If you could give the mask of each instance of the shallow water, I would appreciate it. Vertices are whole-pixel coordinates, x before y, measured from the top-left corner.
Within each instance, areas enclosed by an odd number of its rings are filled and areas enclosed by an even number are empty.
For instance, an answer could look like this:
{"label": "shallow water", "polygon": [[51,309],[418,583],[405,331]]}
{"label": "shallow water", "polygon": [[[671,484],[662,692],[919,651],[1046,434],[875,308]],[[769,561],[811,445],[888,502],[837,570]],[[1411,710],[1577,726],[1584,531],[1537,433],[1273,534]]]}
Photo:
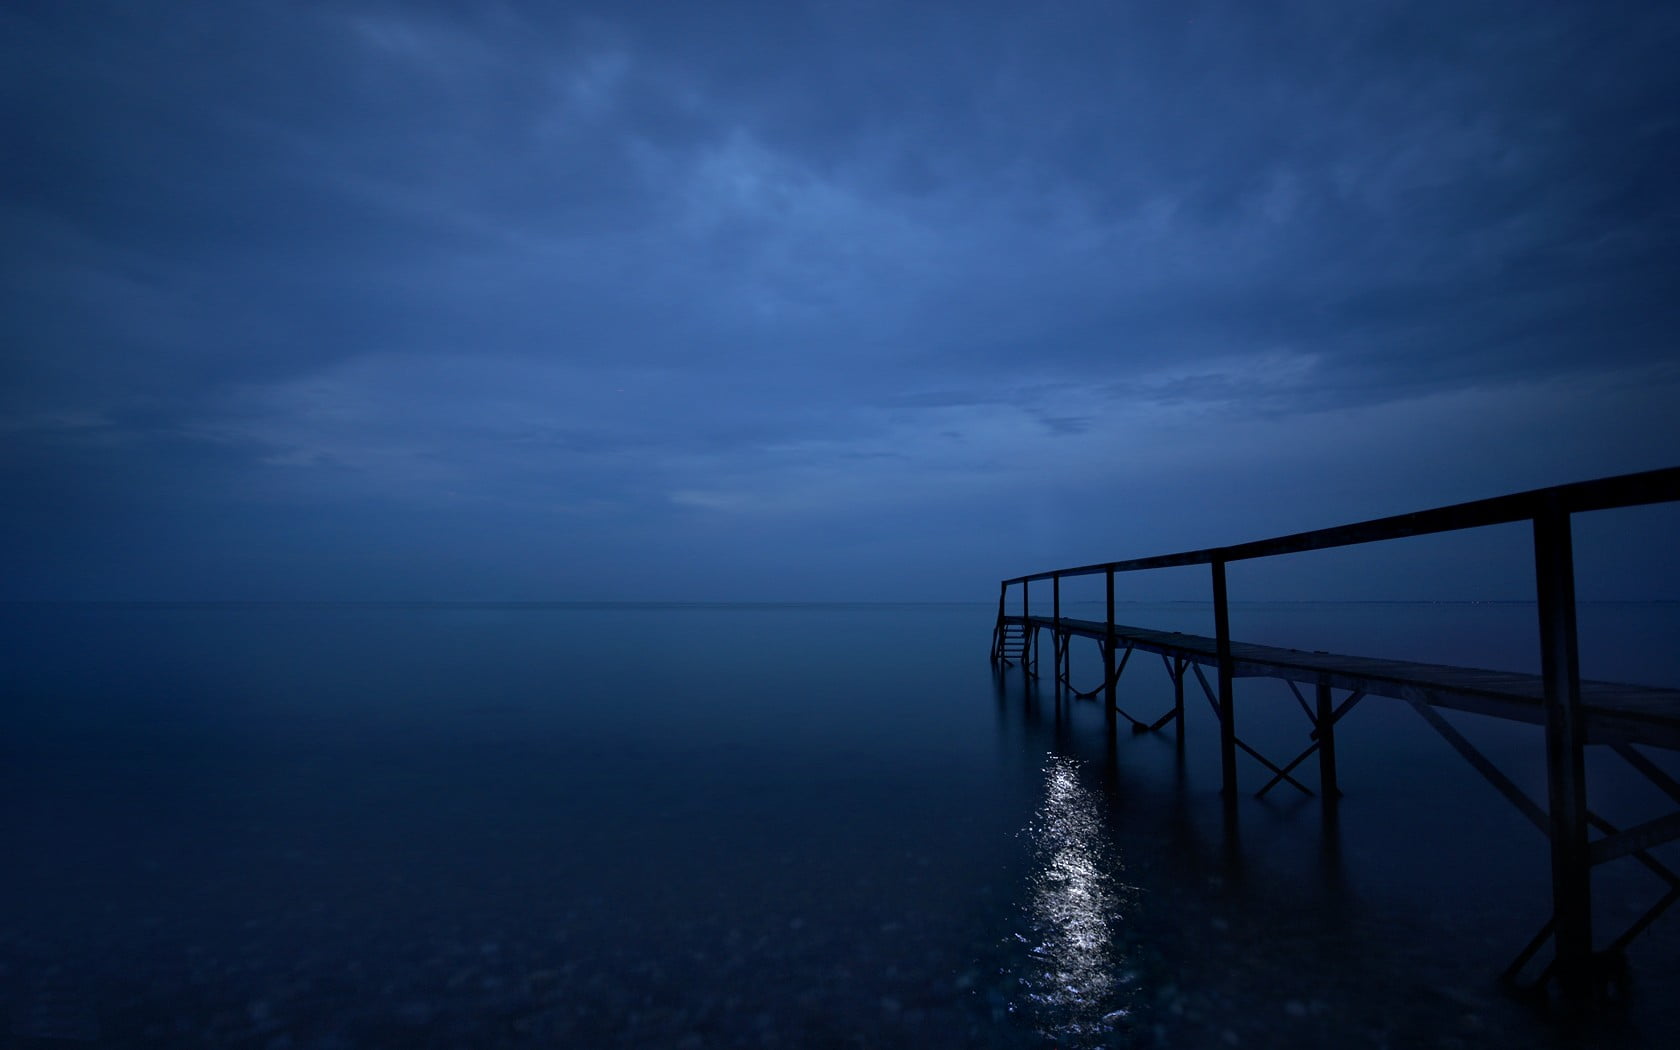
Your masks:
{"label": "shallow water", "polygon": [[[1545,917],[1545,842],[1402,704],[1370,699],[1338,729],[1344,799],[1334,820],[1287,786],[1223,818],[1212,715],[1192,696],[1184,734],[1111,735],[1096,704],[1066,703],[988,665],[991,606],[15,606],[6,608],[0,828],[0,1032],[18,1045],[337,1047],[490,1046],[1401,1046],[1666,1045],[1679,1029],[1680,920],[1666,916],[1630,952],[1636,986],[1623,1012],[1570,1026],[1501,996],[1492,978]],[[1295,605],[1237,605],[1233,632],[1248,641],[1532,670],[1532,606]],[[1583,665],[1591,676],[1676,685],[1677,606],[1582,606]],[[1305,721],[1283,688],[1244,681],[1238,695],[1242,735],[1277,759],[1304,747]],[[1544,787],[1537,730],[1455,715],[1455,721],[1532,792]],[[1657,896],[1655,880],[1625,861],[1595,874],[1601,929],[1620,928]],[[1594,805],[1630,823],[1662,806],[1608,763],[1593,763]],[[1122,706],[1154,716],[1171,704],[1166,674],[1142,661],[1122,681]],[[1124,605],[1122,621],[1204,631],[1204,605]],[[1077,650],[1076,679],[1095,679],[1094,653]]]}

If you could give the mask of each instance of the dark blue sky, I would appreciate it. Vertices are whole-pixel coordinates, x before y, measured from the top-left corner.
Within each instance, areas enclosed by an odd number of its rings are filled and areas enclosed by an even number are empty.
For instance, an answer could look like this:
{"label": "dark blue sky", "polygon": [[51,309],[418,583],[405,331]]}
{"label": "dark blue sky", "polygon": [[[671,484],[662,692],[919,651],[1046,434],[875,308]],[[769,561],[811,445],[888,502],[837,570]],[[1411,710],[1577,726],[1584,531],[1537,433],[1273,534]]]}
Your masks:
{"label": "dark blue sky", "polygon": [[[1613,3],[827,3],[702,4],[54,3],[0,10],[5,145],[0,445],[2,597],[144,599],[989,599],[1000,575],[1234,541],[1680,461],[1680,7]],[[1267,569],[1234,596],[1525,597],[1521,532]],[[1582,522],[1584,594],[1680,598],[1675,554],[1630,558],[1640,541],[1671,540],[1680,517],[1663,509]]]}

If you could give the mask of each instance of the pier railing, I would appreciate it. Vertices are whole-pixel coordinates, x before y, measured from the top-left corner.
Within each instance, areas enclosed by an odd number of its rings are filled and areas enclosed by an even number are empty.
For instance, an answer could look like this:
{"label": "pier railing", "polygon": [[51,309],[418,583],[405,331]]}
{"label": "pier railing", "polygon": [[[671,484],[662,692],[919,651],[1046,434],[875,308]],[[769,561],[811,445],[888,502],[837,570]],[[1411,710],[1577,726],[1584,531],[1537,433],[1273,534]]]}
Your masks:
{"label": "pier railing", "polygon": [[[1235,666],[1230,635],[1226,565],[1235,562],[1527,521],[1532,530],[1541,660],[1549,803],[1545,816],[1552,854],[1553,920],[1541,934],[1553,937],[1556,953],[1551,971],[1569,994],[1580,994],[1592,984],[1592,944],[1589,872],[1594,858],[1588,824],[1602,825],[1587,808],[1583,749],[1587,741],[1578,661],[1571,516],[1578,513],[1680,501],[1680,466],[1539,489],[1239,544],[1051,570],[1001,580],[992,654],[994,661],[1022,664],[1031,674],[1037,670],[1036,631],[1047,626],[1055,639],[1058,689],[1071,630],[1063,626],[1061,580],[1095,575],[1105,577],[1106,615],[1101,629],[1081,620],[1078,634],[1097,637],[1103,651],[1105,707],[1115,708],[1115,579],[1118,574],[1171,567],[1209,565],[1213,614],[1222,782],[1226,799],[1235,801],[1237,784],[1233,694]],[[1052,613],[1047,622],[1031,613],[1031,586],[1045,580],[1051,585]],[[1674,817],[1644,836],[1654,843],[1675,836]],[[1010,587],[1020,587],[1020,616],[1008,614]],[[1182,700],[1182,662],[1174,679]]]}

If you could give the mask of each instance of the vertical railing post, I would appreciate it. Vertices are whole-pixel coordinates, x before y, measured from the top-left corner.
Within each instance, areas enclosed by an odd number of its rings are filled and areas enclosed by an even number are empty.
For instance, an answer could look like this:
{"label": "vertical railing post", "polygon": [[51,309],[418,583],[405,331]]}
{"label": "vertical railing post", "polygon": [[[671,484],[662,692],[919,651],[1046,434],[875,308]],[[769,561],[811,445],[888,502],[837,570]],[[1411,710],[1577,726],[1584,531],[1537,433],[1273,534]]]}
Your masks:
{"label": "vertical railing post", "polygon": [[1315,724],[1318,746],[1321,797],[1326,805],[1332,805],[1340,795],[1337,779],[1333,708],[1331,687],[1327,681],[1319,681],[1317,687]]}
{"label": "vertical railing post", "polygon": [[992,656],[994,662],[1001,660],[1004,629],[1004,618],[1006,605],[1008,582],[1003,580],[1000,584],[1000,593],[998,603],[997,616],[994,628],[994,638]]}
{"label": "vertical railing post", "polygon": [[1556,970],[1560,989],[1568,998],[1584,998],[1592,988],[1592,928],[1586,787],[1584,764],[1585,729],[1581,709],[1570,518],[1554,493],[1548,493],[1534,520],[1534,544],[1542,669],[1545,694],[1546,744]]}
{"label": "vertical railing post", "polygon": [[1217,557],[1211,561],[1218,679],[1222,791],[1228,803],[1235,803],[1237,795],[1237,779],[1235,754],[1233,665],[1229,624],[1225,560]]}
{"label": "vertical railing post", "polygon": [[1032,678],[1032,669],[1029,662],[1036,639],[1036,633],[1031,628],[1029,620],[1030,614],[1030,581],[1022,580],[1022,619],[1023,646],[1021,656],[1021,666],[1024,678]]}
{"label": "vertical railing post", "polygon": [[1062,635],[1059,592],[1060,576],[1052,576],[1053,649],[1053,675],[1055,682],[1055,691],[1059,695],[1062,689],[1063,677],[1063,656],[1065,649],[1065,641]]}
{"label": "vertical railing post", "polygon": [[1175,657],[1173,661],[1174,710],[1176,743],[1181,751],[1185,740],[1184,695],[1184,675],[1188,665],[1183,659]]}
{"label": "vertical railing post", "polygon": [[1106,573],[1106,598],[1105,631],[1103,650],[1105,709],[1111,719],[1117,709],[1116,698],[1116,682],[1114,678],[1115,624],[1114,571],[1111,567]]}

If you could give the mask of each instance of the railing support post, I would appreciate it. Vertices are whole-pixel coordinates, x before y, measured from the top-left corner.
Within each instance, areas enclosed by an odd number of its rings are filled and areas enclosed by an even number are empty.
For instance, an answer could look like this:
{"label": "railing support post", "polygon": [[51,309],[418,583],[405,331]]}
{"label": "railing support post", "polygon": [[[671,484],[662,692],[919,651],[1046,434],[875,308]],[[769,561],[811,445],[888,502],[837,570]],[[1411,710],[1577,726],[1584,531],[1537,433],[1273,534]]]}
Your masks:
{"label": "railing support post", "polygon": [[1052,576],[1053,652],[1053,674],[1056,694],[1060,695],[1064,678],[1063,667],[1065,644],[1061,631],[1060,600],[1060,576]]}
{"label": "railing support post", "polygon": [[1002,643],[1008,583],[1005,581],[1000,583],[1000,592],[998,602],[997,616],[994,628],[992,659],[995,664],[1002,659]]}
{"label": "railing support post", "polygon": [[1105,636],[1103,645],[1104,685],[1104,704],[1108,719],[1113,719],[1116,711],[1116,682],[1114,677],[1115,625],[1114,570],[1110,569],[1106,572],[1105,591],[1106,595]]}
{"label": "railing support post", "polygon": [[1325,806],[1333,806],[1340,794],[1337,779],[1332,692],[1329,682],[1321,681],[1317,683],[1315,726],[1317,735],[1320,775],[1321,796]]}
{"label": "railing support post", "polygon": [[1226,563],[1222,557],[1211,560],[1218,679],[1222,791],[1228,803],[1234,804],[1237,797],[1236,753],[1234,723],[1234,701],[1233,666],[1228,611],[1226,575]]}
{"label": "railing support post", "polygon": [[1021,667],[1024,679],[1033,677],[1029,661],[1036,638],[1027,619],[1030,615],[1030,581],[1022,580],[1021,614],[1023,618],[1022,630],[1024,641],[1021,658]]}
{"label": "railing support post", "polygon": [[1186,733],[1184,711],[1184,682],[1185,664],[1175,658],[1174,665],[1175,670],[1172,676],[1174,690],[1175,734],[1177,746],[1182,753]]}
{"label": "railing support post", "polygon": [[1584,760],[1585,735],[1581,709],[1570,520],[1554,494],[1548,494],[1534,521],[1534,543],[1542,668],[1546,702],[1546,745],[1556,970],[1560,990],[1566,997],[1581,999],[1592,991],[1592,934],[1587,805]]}

